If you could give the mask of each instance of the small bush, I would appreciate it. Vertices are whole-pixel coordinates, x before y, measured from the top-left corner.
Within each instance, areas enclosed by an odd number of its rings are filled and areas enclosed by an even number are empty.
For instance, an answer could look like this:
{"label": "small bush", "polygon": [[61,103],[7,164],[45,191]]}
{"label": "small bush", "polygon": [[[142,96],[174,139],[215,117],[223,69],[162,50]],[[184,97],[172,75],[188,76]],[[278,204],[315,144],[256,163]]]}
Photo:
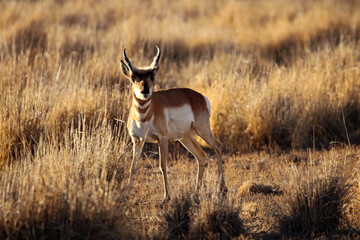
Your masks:
{"label": "small bush", "polygon": [[165,219],[167,223],[167,239],[198,239],[205,238],[226,239],[230,239],[238,236],[245,231],[244,230],[239,216],[239,212],[222,201],[214,201],[207,199],[203,199],[204,202],[199,202],[190,195],[186,194],[176,198],[171,205],[171,210],[165,214]]}
{"label": "small bush", "polygon": [[244,233],[245,231],[243,227],[241,219],[239,217],[239,211],[233,207],[226,203],[226,201],[215,201],[207,199],[207,202],[201,203],[198,212],[195,212],[191,227],[190,235],[192,239],[199,239],[203,238],[210,239],[231,239],[240,236],[240,234]]}
{"label": "small bush", "polygon": [[165,219],[167,223],[167,232],[168,232],[167,236],[169,239],[184,238],[188,235],[190,227],[190,212],[192,205],[192,201],[190,195],[184,195],[180,197],[176,197],[172,203],[171,204],[171,210],[165,214]]}
{"label": "small bush", "polygon": [[307,238],[314,236],[319,236],[323,234],[330,234],[339,229],[340,221],[342,217],[342,208],[347,200],[347,195],[349,188],[345,178],[341,178],[339,174],[335,175],[331,175],[311,181],[306,181],[301,183],[295,187],[294,192],[290,194],[289,202],[290,214],[280,220],[280,232],[289,236],[299,236]]}
{"label": "small bush", "polygon": [[214,234],[219,236],[220,239],[231,239],[235,237],[237,237],[242,233],[244,232],[243,229],[241,221],[239,218],[239,214],[237,211],[233,211],[230,209],[223,208],[225,209],[216,210],[210,214],[207,220],[208,220],[209,231],[214,233]]}

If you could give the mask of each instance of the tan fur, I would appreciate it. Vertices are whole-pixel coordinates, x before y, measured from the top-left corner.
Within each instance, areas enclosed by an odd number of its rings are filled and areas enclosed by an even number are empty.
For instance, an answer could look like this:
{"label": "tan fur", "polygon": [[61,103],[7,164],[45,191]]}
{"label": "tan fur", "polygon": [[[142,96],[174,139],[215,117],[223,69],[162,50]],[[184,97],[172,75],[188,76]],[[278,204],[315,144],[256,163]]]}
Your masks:
{"label": "tan fur", "polygon": [[[210,129],[210,110],[205,97],[201,94],[191,89],[185,88],[175,88],[157,91],[153,92],[153,83],[155,75],[159,67],[160,50],[158,48],[158,53],[150,67],[141,69],[135,68],[127,57],[124,49],[124,55],[127,65],[122,60],[122,70],[125,76],[130,79],[132,83],[133,101],[128,120],[127,126],[133,142],[133,158],[128,185],[129,189],[133,180],[133,175],[136,169],[136,163],[140,157],[143,142],[156,142],[159,144],[160,162],[160,169],[163,175],[164,187],[164,202],[169,199],[166,165],[168,150],[168,140],[178,140],[194,155],[198,162],[197,191],[200,188],[207,156],[195,139],[195,133],[205,140],[215,151],[217,158],[219,183],[221,191],[226,192],[225,182],[223,176],[220,144],[213,135]],[[149,94],[145,93],[147,89]]]}
{"label": "tan fur", "polygon": [[196,121],[198,119],[205,118],[209,118],[209,112],[206,106],[206,102],[203,96],[199,93],[191,89],[185,88],[173,88],[171,89],[161,90],[153,93],[150,99],[145,101],[137,98],[133,92],[133,98],[139,105],[144,105],[150,100],[152,101],[150,105],[144,109],[140,109],[133,104],[131,110],[141,113],[145,113],[150,107],[147,118],[139,120],[135,114],[132,114],[128,117],[137,121],[146,122],[154,115],[155,122],[154,123],[157,129],[161,130],[163,122],[160,120],[164,118],[164,108],[179,107],[185,104],[190,105]]}

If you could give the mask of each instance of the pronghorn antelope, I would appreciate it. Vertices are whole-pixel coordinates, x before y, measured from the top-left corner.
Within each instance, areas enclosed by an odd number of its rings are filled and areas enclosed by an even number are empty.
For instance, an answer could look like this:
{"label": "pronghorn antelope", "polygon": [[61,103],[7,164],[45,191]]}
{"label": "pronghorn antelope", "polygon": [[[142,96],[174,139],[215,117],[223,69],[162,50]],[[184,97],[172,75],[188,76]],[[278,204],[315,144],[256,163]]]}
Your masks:
{"label": "pronghorn antelope", "polygon": [[136,171],[136,164],[140,157],[142,148],[144,142],[155,142],[159,144],[160,162],[160,169],[162,173],[164,185],[164,202],[170,199],[169,194],[166,167],[166,163],[168,155],[168,140],[179,140],[186,149],[194,155],[198,162],[197,192],[201,186],[205,163],[207,156],[200,146],[195,140],[195,133],[207,142],[215,151],[217,157],[218,171],[220,190],[226,192],[225,182],[223,176],[220,144],[212,134],[209,121],[210,115],[210,102],[205,96],[193,90],[186,88],[175,88],[157,91],[153,91],[155,76],[159,69],[160,50],[157,46],[157,53],[153,61],[150,66],[141,68],[134,67],[126,54],[126,48],[123,53],[126,63],[121,59],[121,68],[124,76],[131,80],[133,100],[128,119],[127,125],[133,144],[133,156],[128,185],[129,189],[132,184],[134,172]]}

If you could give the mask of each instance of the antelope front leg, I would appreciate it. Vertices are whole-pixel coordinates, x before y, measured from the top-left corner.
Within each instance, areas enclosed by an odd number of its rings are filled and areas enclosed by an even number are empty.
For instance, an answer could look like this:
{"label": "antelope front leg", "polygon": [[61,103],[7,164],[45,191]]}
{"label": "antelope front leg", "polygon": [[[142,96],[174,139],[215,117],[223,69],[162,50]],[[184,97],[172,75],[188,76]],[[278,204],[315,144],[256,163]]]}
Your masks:
{"label": "antelope front leg", "polygon": [[128,187],[127,185],[128,191],[131,187],[133,182],[134,174],[135,173],[137,169],[136,168],[137,161],[140,159],[141,153],[142,152],[143,142],[139,140],[135,139],[133,139],[133,156],[132,163],[130,168],[130,172],[128,182]]}
{"label": "antelope front leg", "polygon": [[167,202],[170,199],[168,191],[168,185],[166,168],[168,153],[168,141],[167,139],[163,139],[159,141],[159,154],[160,152],[159,165],[160,171],[162,172],[164,187],[164,198],[163,203]]}

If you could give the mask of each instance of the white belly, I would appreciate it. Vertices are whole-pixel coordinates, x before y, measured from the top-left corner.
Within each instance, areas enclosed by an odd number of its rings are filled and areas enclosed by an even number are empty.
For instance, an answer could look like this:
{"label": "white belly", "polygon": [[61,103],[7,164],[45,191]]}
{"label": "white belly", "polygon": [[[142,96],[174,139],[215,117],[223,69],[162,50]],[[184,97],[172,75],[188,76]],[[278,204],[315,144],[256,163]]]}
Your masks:
{"label": "white belly", "polygon": [[[131,137],[144,141],[151,142],[155,142],[163,137],[167,137],[169,141],[170,140],[180,139],[191,132],[191,126],[194,121],[194,115],[189,105],[184,105],[180,107],[170,108],[164,108],[165,124],[164,126],[154,126],[154,115],[149,121],[143,122],[139,122],[132,119],[129,124],[129,133]],[[161,136],[160,132],[166,132],[166,136]],[[161,128],[161,130],[157,131],[156,127]],[[165,127],[166,131],[162,131]]]}
{"label": "white belly", "polygon": [[194,115],[190,106],[186,104],[180,107],[172,108],[165,108],[164,111],[166,119],[168,136],[169,140],[178,139],[183,137],[184,135],[189,134],[191,130],[191,126],[194,121]]}

